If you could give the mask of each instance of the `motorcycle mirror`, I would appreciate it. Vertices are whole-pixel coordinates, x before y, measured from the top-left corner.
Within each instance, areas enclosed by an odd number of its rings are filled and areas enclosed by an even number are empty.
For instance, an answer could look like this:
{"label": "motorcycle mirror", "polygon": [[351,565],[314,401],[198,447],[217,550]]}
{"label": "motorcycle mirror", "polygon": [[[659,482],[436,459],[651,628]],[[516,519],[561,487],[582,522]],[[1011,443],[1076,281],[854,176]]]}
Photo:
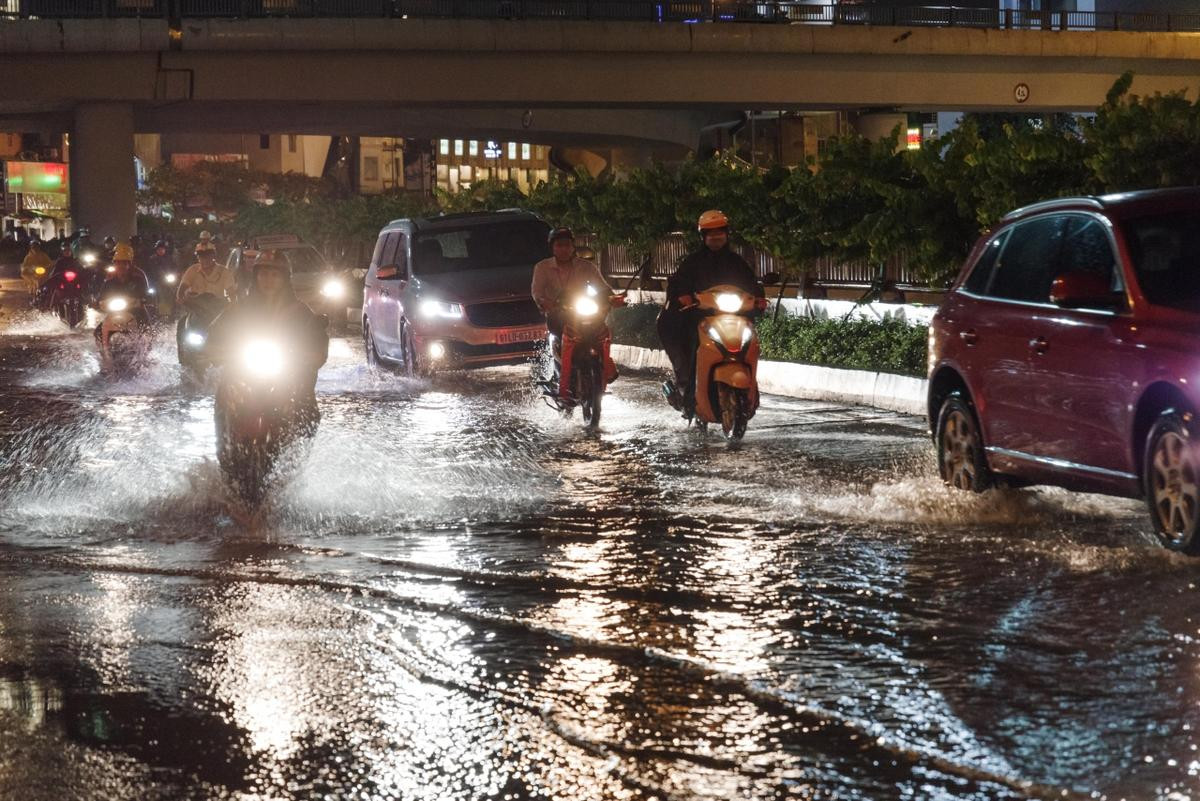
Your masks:
{"label": "motorcycle mirror", "polygon": [[763,284],[767,286],[780,284],[781,277],[778,272],[773,271],[765,274],[761,279]]}

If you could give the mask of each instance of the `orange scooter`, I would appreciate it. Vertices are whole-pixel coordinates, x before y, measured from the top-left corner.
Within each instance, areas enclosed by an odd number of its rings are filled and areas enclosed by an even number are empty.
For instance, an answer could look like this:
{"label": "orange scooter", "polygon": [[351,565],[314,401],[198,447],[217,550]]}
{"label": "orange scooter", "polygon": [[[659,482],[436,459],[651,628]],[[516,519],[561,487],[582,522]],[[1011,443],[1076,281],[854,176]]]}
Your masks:
{"label": "orange scooter", "polygon": [[702,314],[698,327],[698,347],[696,357],[695,418],[703,427],[710,423],[719,423],[728,441],[740,441],[759,404],[757,374],[760,346],[752,318],[765,307],[765,300],[734,286],[720,285],[696,294],[697,308]]}

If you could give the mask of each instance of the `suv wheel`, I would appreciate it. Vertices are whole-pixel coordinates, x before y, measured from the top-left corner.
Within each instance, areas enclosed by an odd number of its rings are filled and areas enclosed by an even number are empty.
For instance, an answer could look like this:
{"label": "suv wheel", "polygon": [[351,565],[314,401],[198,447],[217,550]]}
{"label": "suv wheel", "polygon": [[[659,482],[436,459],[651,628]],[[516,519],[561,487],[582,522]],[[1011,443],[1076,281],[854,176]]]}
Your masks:
{"label": "suv wheel", "polygon": [[408,325],[404,325],[401,336],[403,359],[403,373],[406,378],[417,378],[421,376],[420,369],[415,344],[412,337],[411,330]]}
{"label": "suv wheel", "polygon": [[1200,539],[1196,535],[1200,514],[1200,467],[1190,426],[1190,417],[1175,411],[1168,411],[1160,416],[1148,434],[1144,462],[1144,490],[1155,531],[1162,544],[1169,549],[1191,554],[1200,554]]}
{"label": "suv wheel", "polygon": [[976,492],[981,492],[991,488],[995,482],[986,461],[980,429],[974,410],[958,392],[951,394],[943,403],[939,414],[936,439],[939,471],[942,479],[949,485],[961,490]]}
{"label": "suv wheel", "polygon": [[364,320],[363,327],[363,339],[367,365],[372,369],[380,369],[382,365],[369,323]]}

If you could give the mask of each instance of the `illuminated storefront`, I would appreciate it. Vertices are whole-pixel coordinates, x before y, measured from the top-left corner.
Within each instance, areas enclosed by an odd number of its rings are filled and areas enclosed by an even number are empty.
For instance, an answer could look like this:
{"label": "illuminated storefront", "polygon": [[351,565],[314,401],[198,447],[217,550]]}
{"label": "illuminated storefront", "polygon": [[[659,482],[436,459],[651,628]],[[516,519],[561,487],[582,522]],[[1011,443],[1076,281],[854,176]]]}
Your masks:
{"label": "illuminated storefront", "polygon": [[436,142],[436,183],[439,188],[452,192],[469,187],[474,183],[490,180],[512,180],[524,191],[528,192],[537,183],[548,181],[550,173],[549,147],[530,143],[504,142],[484,140],[443,139]]}

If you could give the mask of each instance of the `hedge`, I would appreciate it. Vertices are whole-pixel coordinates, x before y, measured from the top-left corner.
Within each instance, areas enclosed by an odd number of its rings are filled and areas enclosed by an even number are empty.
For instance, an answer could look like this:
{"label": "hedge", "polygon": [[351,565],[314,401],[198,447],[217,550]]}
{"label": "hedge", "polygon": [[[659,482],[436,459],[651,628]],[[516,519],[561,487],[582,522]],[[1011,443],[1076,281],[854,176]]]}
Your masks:
{"label": "hedge", "polygon": [[[776,361],[787,361],[850,369],[858,369],[923,377],[926,373],[928,328],[922,325],[911,325],[900,318],[888,317],[881,320],[808,317],[782,313],[776,318],[770,313],[757,322],[763,358]],[[659,309],[658,304],[635,304],[612,311],[610,318],[614,343],[651,348],[661,348],[654,323]]]}

